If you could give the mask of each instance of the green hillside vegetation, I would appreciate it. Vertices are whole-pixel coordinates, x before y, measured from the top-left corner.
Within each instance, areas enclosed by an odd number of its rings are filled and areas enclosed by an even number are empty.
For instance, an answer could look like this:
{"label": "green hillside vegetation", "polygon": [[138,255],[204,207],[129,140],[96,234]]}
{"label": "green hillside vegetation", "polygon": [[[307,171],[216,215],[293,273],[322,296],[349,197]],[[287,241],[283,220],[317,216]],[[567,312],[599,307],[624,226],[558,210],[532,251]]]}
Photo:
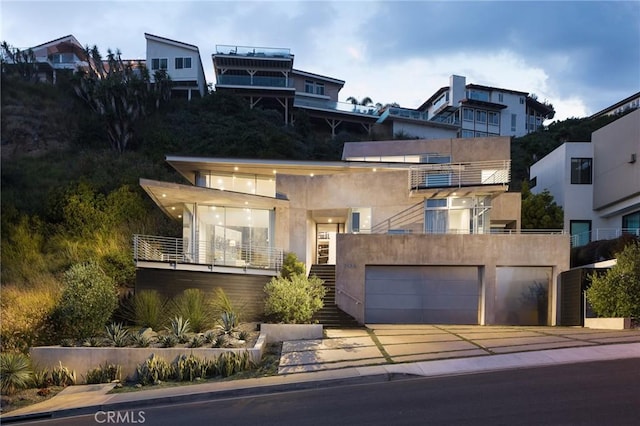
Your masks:
{"label": "green hillside vegetation", "polygon": [[[214,93],[193,101],[171,100],[141,117],[133,124],[133,136],[121,153],[112,149],[106,130],[105,118],[93,112],[84,101],[74,94],[74,78],[61,76],[55,86],[27,81],[2,74],[1,116],[1,201],[2,205],[1,242],[2,317],[1,332],[2,350],[14,349],[25,350],[29,345],[59,342],[50,320],[62,292],[64,273],[76,265],[94,261],[117,286],[121,296],[134,286],[135,274],[132,258],[132,234],[180,236],[181,226],[165,217],[139,186],[140,177],[184,183],[184,179],[164,162],[167,154],[257,158],[315,160],[339,160],[344,141],[366,140],[368,135],[340,133],[334,140],[324,130],[315,129],[303,112],[295,117],[295,126],[285,126],[279,112],[248,108],[246,103],[235,97]],[[551,125],[548,130],[513,140],[513,157],[514,183],[524,179],[529,165],[565,140],[589,140],[591,131],[605,123],[582,119],[573,119]]]}

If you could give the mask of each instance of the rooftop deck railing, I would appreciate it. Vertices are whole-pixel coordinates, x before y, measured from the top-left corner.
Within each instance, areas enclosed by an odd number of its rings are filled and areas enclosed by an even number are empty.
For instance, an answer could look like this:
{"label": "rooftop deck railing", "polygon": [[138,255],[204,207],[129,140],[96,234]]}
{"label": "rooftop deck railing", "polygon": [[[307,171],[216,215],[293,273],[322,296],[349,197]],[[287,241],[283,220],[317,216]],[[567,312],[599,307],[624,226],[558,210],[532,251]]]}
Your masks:
{"label": "rooftop deck railing", "polygon": [[338,111],[354,113],[373,116],[378,116],[378,108],[373,106],[356,105],[346,102],[340,102],[318,99],[304,99],[297,97],[294,102],[294,106],[299,107],[306,107],[334,111]]}
{"label": "rooftop deck railing", "polygon": [[235,55],[253,57],[285,58],[291,58],[292,56],[289,48],[279,48],[257,47],[244,46],[226,45],[216,45],[216,54],[225,55]]}
{"label": "rooftop deck railing", "polygon": [[409,189],[412,190],[436,188],[445,188],[469,186],[492,185],[501,185],[506,186],[510,180],[510,160],[495,160],[491,161],[466,162],[438,164],[424,164],[411,166],[409,173]]}
{"label": "rooftop deck railing", "polygon": [[248,75],[217,75],[216,77],[218,85],[248,86],[259,87],[293,88],[294,84],[293,80],[282,77],[251,76]]}
{"label": "rooftop deck railing", "polygon": [[215,245],[211,242],[200,242],[191,247],[183,238],[142,235],[133,235],[133,255],[135,261],[144,261],[203,265],[240,267],[247,268],[280,270],[283,260],[283,249],[248,244],[228,245]]}

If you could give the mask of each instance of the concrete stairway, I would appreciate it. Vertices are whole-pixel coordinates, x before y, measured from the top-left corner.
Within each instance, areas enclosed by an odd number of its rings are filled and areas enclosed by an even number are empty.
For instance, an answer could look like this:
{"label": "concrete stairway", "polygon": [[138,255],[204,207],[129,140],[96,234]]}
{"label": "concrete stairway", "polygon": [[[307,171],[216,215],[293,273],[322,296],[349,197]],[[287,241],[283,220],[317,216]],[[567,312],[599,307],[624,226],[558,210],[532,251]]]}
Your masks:
{"label": "concrete stairway", "polygon": [[326,294],[324,300],[324,307],[314,315],[313,319],[324,325],[325,328],[352,328],[361,326],[355,319],[343,311],[339,309],[335,302],[335,265],[325,264],[314,264],[311,268],[309,276],[315,275],[319,278],[324,281],[324,286],[326,289]]}

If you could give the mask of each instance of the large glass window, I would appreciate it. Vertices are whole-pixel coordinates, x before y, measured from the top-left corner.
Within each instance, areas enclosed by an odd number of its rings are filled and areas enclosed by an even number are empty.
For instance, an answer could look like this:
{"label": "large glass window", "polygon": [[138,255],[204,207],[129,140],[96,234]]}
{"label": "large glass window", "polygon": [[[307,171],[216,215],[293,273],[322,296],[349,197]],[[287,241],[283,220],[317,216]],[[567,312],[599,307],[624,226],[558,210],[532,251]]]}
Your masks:
{"label": "large glass window", "polygon": [[483,110],[476,110],[476,122],[481,123],[486,123],[487,119],[487,112]]}
{"label": "large glass window", "polygon": [[489,111],[491,112],[488,112],[488,120],[489,124],[494,125],[498,125],[500,124],[499,119],[500,116],[499,113],[493,111]]}
{"label": "large glass window", "polygon": [[189,57],[176,57],[175,60],[175,69],[181,69],[185,68],[186,69],[191,68],[191,58]]}
{"label": "large glass window", "polygon": [[195,244],[194,249],[199,263],[204,263],[216,265],[235,266],[267,267],[272,264],[270,247],[271,247],[274,211],[270,210],[233,207],[198,205],[197,210],[196,221]]}
{"label": "large glass window", "polygon": [[265,176],[232,174],[234,175],[211,174],[205,171],[198,173],[197,180],[197,185],[215,189],[273,197],[275,197],[275,189],[276,187],[275,178]]}
{"label": "large glass window", "polygon": [[571,184],[592,184],[592,158],[571,158]]}
{"label": "large glass window", "polygon": [[425,200],[425,233],[449,233],[468,234],[489,233],[490,229],[490,217],[491,201],[490,197],[466,197],[460,198],[453,197],[441,199],[429,199]]}
{"label": "large glass window", "polygon": [[570,233],[572,241],[572,246],[576,247],[581,246],[588,244],[591,240],[591,232],[592,222],[589,220],[570,220]]}
{"label": "large glass window", "polygon": [[633,213],[629,214],[622,217],[622,224],[623,232],[628,233],[632,233],[640,236],[640,211]]}
{"label": "large glass window", "polygon": [[463,120],[468,121],[473,121],[474,119],[474,110],[469,108],[463,108]]}

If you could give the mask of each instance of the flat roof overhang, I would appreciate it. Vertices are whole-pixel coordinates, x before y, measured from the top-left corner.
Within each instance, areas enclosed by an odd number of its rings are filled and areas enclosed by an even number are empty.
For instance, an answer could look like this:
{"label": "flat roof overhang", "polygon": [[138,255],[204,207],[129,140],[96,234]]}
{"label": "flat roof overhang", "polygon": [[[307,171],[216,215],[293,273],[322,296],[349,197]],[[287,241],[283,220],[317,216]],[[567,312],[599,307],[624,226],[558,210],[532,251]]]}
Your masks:
{"label": "flat roof overhang", "polygon": [[212,205],[235,206],[246,208],[272,209],[276,207],[287,206],[290,201],[269,197],[221,190],[146,179],[140,178],[140,185],[153,200],[167,215],[176,220],[180,219],[183,204],[188,203],[196,203],[206,205]]}
{"label": "flat roof overhang", "polygon": [[206,171],[228,175],[237,174],[238,176],[247,175],[271,176],[280,175],[315,176],[351,173],[395,171],[408,169],[416,163],[355,162],[341,161],[326,162],[310,161],[278,160],[218,158],[171,156],[167,156],[166,161],[189,181],[195,185],[195,172],[200,171]]}
{"label": "flat roof overhang", "polygon": [[434,198],[445,198],[454,196],[461,198],[474,195],[475,196],[482,196],[480,195],[493,196],[508,191],[508,185],[496,184],[498,185],[483,185],[446,187],[411,189],[409,193],[410,198],[425,198],[429,199]]}
{"label": "flat roof overhang", "polygon": [[295,87],[260,86],[237,85],[225,84],[216,84],[215,89],[217,90],[233,92],[235,94],[249,96],[266,96],[270,97],[277,96],[295,97]]}

